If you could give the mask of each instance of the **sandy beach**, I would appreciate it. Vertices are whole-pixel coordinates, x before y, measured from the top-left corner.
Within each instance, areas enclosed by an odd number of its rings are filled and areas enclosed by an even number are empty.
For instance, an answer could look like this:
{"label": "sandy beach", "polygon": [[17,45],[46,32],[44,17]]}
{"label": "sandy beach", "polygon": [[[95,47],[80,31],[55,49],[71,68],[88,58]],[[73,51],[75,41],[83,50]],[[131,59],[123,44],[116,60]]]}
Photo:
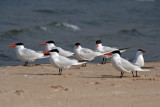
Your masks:
{"label": "sandy beach", "polygon": [[71,67],[73,68],[63,70],[62,75],[58,75],[58,69],[49,64],[34,65],[24,66],[8,66],[0,67],[0,103],[1,107],[118,107],[159,107],[160,103],[160,62],[146,62],[145,65],[146,68],[152,70],[148,72],[138,72],[138,77],[132,77],[132,73],[125,73],[123,78],[119,78],[120,72],[114,69],[110,62],[104,65],[100,64],[89,64],[85,67]]}

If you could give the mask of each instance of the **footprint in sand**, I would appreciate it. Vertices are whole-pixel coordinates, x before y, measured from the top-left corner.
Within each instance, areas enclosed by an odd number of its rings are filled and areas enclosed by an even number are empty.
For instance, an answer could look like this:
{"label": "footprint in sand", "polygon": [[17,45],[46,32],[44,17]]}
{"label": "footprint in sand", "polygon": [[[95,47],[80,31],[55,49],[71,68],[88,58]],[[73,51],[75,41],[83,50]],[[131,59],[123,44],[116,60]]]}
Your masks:
{"label": "footprint in sand", "polygon": [[70,89],[66,88],[65,88],[59,85],[55,86],[51,86],[52,91],[56,92],[59,91],[68,91]]}
{"label": "footprint in sand", "polygon": [[121,87],[122,85],[118,83],[114,83],[110,85],[116,87]]}
{"label": "footprint in sand", "polygon": [[89,84],[93,85],[96,84],[94,85],[101,84],[101,82],[86,82]]}
{"label": "footprint in sand", "polygon": [[17,95],[21,95],[19,96],[25,95],[25,91],[23,90],[18,90],[12,91],[7,90],[3,91],[0,91],[0,93],[3,93],[1,94],[6,93],[8,94],[13,93]]}
{"label": "footprint in sand", "polygon": [[17,90],[13,92],[16,93],[17,95],[21,95],[20,96],[25,94],[24,90]]}

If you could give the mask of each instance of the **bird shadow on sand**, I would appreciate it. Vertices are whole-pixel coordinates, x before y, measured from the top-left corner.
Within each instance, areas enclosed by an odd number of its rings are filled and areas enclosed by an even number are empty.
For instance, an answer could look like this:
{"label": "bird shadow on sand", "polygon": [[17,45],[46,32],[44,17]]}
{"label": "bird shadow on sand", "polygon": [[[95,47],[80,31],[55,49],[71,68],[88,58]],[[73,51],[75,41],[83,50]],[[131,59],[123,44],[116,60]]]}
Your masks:
{"label": "bird shadow on sand", "polygon": [[[106,78],[120,78],[120,76],[108,75],[100,75],[102,76],[94,77],[86,77],[82,76],[84,77],[80,76],[83,78],[103,78],[101,79]],[[128,76],[123,76],[123,78],[127,77]]]}
{"label": "bird shadow on sand", "polygon": [[147,69],[153,69],[155,67],[142,67],[140,68]]}
{"label": "bird shadow on sand", "polygon": [[15,73],[13,74],[20,75],[37,75],[41,76],[48,75],[60,75],[57,73],[36,73],[38,74],[34,73]]}

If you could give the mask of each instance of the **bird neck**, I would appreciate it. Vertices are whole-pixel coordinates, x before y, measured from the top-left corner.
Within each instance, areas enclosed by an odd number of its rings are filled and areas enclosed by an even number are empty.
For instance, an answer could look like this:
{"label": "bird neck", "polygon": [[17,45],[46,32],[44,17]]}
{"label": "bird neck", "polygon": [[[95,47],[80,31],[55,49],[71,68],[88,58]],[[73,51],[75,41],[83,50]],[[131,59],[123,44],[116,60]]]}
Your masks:
{"label": "bird neck", "polygon": [[114,58],[118,59],[122,57],[117,53],[115,54],[113,54],[113,58]]}
{"label": "bird neck", "polygon": [[19,50],[24,49],[24,48],[23,44],[22,46],[17,46],[16,48]]}
{"label": "bird neck", "polygon": [[80,51],[82,47],[80,46],[76,47],[78,46],[75,46],[75,50]]}
{"label": "bird neck", "polygon": [[56,52],[54,52],[50,54],[52,55],[50,56],[54,57],[58,57],[60,55]]}
{"label": "bird neck", "polygon": [[47,46],[48,50],[49,50],[53,49],[51,48],[56,46],[54,44],[48,44]]}
{"label": "bird neck", "polygon": [[[141,66],[143,66],[144,65],[144,58],[143,58],[143,54],[138,54],[136,55],[136,63],[141,63],[142,64]],[[143,63],[143,64],[142,63]]]}
{"label": "bird neck", "polygon": [[102,43],[101,43],[97,45],[99,46],[97,47],[103,47]]}
{"label": "bird neck", "polygon": [[102,50],[103,49],[103,45],[101,43],[99,44],[98,44],[97,48],[98,50]]}
{"label": "bird neck", "polygon": [[136,54],[136,58],[137,60],[141,58],[143,59],[143,54],[141,52],[137,52]]}

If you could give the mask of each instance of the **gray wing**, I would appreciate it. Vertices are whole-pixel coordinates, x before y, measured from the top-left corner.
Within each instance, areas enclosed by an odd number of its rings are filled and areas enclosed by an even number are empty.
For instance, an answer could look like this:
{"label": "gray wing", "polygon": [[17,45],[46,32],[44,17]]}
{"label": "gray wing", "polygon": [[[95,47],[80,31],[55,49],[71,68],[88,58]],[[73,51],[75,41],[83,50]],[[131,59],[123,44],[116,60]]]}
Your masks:
{"label": "gray wing", "polygon": [[96,53],[93,51],[89,49],[85,48],[83,48],[80,52],[80,57],[84,58],[82,59],[90,60],[94,59],[96,57]]}
{"label": "gray wing", "polygon": [[132,58],[128,59],[129,62],[134,63],[135,59],[133,56]]}
{"label": "gray wing", "polygon": [[105,52],[109,53],[113,51],[118,50],[117,48],[107,47],[109,46],[103,46],[103,48],[104,52]]}
{"label": "gray wing", "polygon": [[121,64],[121,67],[129,72],[134,71],[138,68],[139,70],[139,67],[134,65],[127,60],[126,60],[122,58],[121,57],[119,64],[120,66]]}
{"label": "gray wing", "polygon": [[133,64],[129,62],[129,61],[122,58],[121,57],[122,61],[121,59],[121,64],[125,70],[126,69],[128,72],[135,71],[149,71],[151,70],[145,69],[143,69],[139,66]]}
{"label": "gray wing", "polygon": [[67,51],[59,47],[55,47],[59,50],[59,54],[66,57],[73,56],[71,55],[75,54],[69,51]]}
{"label": "gray wing", "polygon": [[62,67],[69,67],[77,63],[78,63],[78,61],[73,59],[71,59],[61,56],[60,55],[58,59],[59,59],[58,65]]}
{"label": "gray wing", "polygon": [[37,52],[33,50],[25,48],[22,52],[22,56],[29,59],[34,59],[41,58],[44,54],[40,52]]}
{"label": "gray wing", "polygon": [[104,46],[103,48],[104,52],[110,53],[111,52],[112,52],[116,50],[120,50],[118,51],[122,52],[126,51],[126,48],[122,49],[119,49],[115,47],[110,47]]}

